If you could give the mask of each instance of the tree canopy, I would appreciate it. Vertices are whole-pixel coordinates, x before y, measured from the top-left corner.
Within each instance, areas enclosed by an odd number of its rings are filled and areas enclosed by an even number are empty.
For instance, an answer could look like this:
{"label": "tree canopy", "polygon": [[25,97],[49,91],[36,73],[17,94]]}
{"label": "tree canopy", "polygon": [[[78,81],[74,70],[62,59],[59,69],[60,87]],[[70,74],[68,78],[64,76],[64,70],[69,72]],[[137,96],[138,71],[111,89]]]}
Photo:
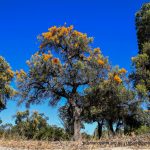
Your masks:
{"label": "tree canopy", "polygon": [[[47,139],[54,140],[67,139],[80,140],[81,134],[80,129],[84,128],[84,123],[91,123],[96,122],[97,126],[98,138],[101,138],[104,132],[111,136],[117,135],[120,132],[127,134],[133,132],[139,133],[143,130],[149,130],[150,122],[149,106],[150,102],[150,3],[145,3],[136,14],[135,22],[137,34],[138,50],[138,55],[132,58],[133,71],[128,75],[126,69],[118,66],[114,66],[109,62],[108,58],[103,55],[101,49],[93,46],[93,38],[84,33],[75,30],[73,26],[52,26],[45,32],[38,36],[39,43],[39,47],[36,53],[31,56],[26,62],[28,68],[26,72],[22,69],[14,73],[9,64],[1,55],[0,58],[0,110],[5,109],[7,100],[18,94],[18,101],[25,104],[27,108],[34,104],[41,104],[47,102],[51,106],[56,106],[60,101],[64,104],[58,109],[59,113],[59,116],[62,120],[65,130],[55,126],[48,125],[46,116],[37,112],[30,113],[29,111],[19,112],[14,116],[15,120],[15,125],[7,124],[0,126],[0,134],[6,132],[10,135],[15,135],[28,139],[36,139],[40,140]],[[11,82],[16,75],[17,93],[11,86]],[[147,108],[143,108],[142,103],[146,103]],[[85,137],[89,138],[88,134],[82,133]]]}
{"label": "tree canopy", "polygon": [[12,88],[10,84],[14,76],[14,72],[12,70],[10,66],[2,56],[0,56],[0,110],[4,109],[6,107],[6,103],[7,99],[8,99],[14,95],[15,93],[14,89]]}
{"label": "tree canopy", "polygon": [[108,59],[103,56],[99,48],[93,48],[89,45],[92,41],[92,38],[90,38],[86,35],[73,29],[73,26],[67,27],[66,26],[58,27],[55,26],[50,28],[48,32],[43,33],[39,38],[41,42],[40,49],[37,53],[33,55],[27,63],[29,68],[29,72],[25,73],[22,69],[20,72],[17,72],[18,88],[23,101],[25,101],[27,105],[34,103],[38,104],[45,99],[48,99],[51,105],[56,104],[61,98],[65,98],[72,107],[73,111],[74,133],[74,140],[79,139],[80,125],[80,115],[82,111],[82,101],[84,98],[84,92],[78,89],[94,84],[92,83],[105,79],[107,75],[107,72],[109,69]]}
{"label": "tree canopy", "polygon": [[[137,56],[132,58],[133,66],[134,64],[135,69],[131,76],[134,82],[134,85],[138,91],[140,96],[145,98],[146,100],[146,97],[150,98],[150,61],[150,3],[145,3],[139,11],[137,12],[136,17],[136,22],[137,36],[139,48],[138,54]],[[143,92],[143,96],[142,94]]]}
{"label": "tree canopy", "polygon": [[136,20],[135,18],[137,32],[137,36],[139,48],[139,54],[143,53],[143,44],[149,42],[150,42],[150,3],[145,3],[145,5],[144,3],[142,7],[136,14]]}

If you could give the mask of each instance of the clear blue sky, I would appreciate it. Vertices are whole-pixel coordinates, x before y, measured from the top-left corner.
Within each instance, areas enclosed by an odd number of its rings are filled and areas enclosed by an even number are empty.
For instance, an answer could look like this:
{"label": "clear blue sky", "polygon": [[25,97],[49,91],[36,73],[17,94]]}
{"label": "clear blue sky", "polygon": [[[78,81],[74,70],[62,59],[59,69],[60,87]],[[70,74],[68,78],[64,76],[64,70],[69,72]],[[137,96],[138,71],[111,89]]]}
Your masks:
{"label": "clear blue sky", "polygon": [[[137,43],[135,27],[135,12],[140,9],[142,4],[150,0],[81,0],[23,0],[0,0],[0,53],[10,64],[14,70],[18,70],[22,68],[27,70],[27,67],[25,63],[27,59],[38,50],[38,45],[37,36],[48,29],[51,26],[55,25],[59,26],[64,24],[65,22],[69,25],[74,25],[76,29],[89,35],[94,37],[94,46],[101,48],[104,55],[108,56],[113,65],[118,65],[125,68],[130,71],[131,69],[131,57],[137,55]],[[38,110],[45,113],[49,118],[49,123],[52,124],[61,125],[59,118],[57,116],[57,108],[52,108],[44,104],[39,106],[32,106],[30,110]],[[12,115],[13,115],[19,110],[25,110],[24,106],[17,107],[15,102],[12,100],[8,104],[7,109],[1,112],[0,111],[0,116],[4,122],[4,123],[9,122],[13,123]],[[87,125],[85,130],[89,132],[87,133],[92,133],[95,125]]]}

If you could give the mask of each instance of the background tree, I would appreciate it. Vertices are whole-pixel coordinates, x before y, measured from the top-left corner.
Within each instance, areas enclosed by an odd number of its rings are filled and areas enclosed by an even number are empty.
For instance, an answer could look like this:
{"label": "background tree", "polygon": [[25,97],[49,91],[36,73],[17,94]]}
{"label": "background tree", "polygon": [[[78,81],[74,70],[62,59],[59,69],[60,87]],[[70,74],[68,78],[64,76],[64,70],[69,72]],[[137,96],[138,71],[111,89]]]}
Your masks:
{"label": "background tree", "polygon": [[27,74],[22,70],[19,72],[17,72],[18,88],[21,97],[24,102],[28,105],[36,103],[37,104],[47,99],[49,100],[50,104],[55,105],[61,98],[65,98],[67,102],[72,108],[73,116],[74,140],[78,140],[80,137],[81,120],[81,116],[83,105],[82,101],[84,98],[84,91],[79,89],[86,88],[90,84],[94,83],[99,77],[102,81],[106,76],[108,67],[107,60],[101,53],[99,48],[92,49],[90,45],[92,38],[88,38],[86,34],[73,30],[73,26],[67,27],[64,26],[60,27],[53,26],[55,27],[50,28],[48,32],[44,33],[40,37],[41,44],[40,47],[40,51],[34,55],[32,57],[27,63],[29,67],[29,71]]}
{"label": "background tree", "polygon": [[124,85],[125,75],[126,71],[124,68],[120,69],[119,68],[115,68],[109,72],[109,75],[104,81],[97,84],[97,83],[93,86],[88,89],[87,90],[86,92],[88,93],[87,98],[87,108],[85,108],[85,120],[89,121],[90,122],[97,122],[98,126],[99,127],[97,127],[99,139],[102,135],[102,128],[104,124],[108,126],[110,131],[114,134],[115,134],[114,127],[113,129],[113,124],[117,122],[116,128],[116,132],[118,130],[120,125],[121,125],[122,121],[123,114],[125,110],[123,108],[123,104],[126,103],[127,103],[126,92],[127,91]]}
{"label": "background tree", "polygon": [[8,123],[4,124],[1,124],[0,127],[0,137],[2,138],[6,137],[4,138],[11,138],[12,136],[12,130],[11,130],[13,126],[12,124]]}
{"label": "background tree", "polygon": [[102,128],[105,127],[109,131],[110,135],[114,135],[117,134],[120,129],[124,127],[124,131],[126,132],[130,132],[139,127],[144,123],[145,124],[143,121],[144,117],[143,111],[140,106],[141,106],[141,101],[138,100],[136,95],[136,91],[132,89],[131,83],[129,83],[129,79],[126,76],[126,71],[124,68],[120,69],[116,67],[112,69],[111,70],[107,79],[106,79],[102,82],[94,85],[86,90],[87,94],[86,98],[86,106],[84,110],[84,117],[85,122],[91,123],[92,122],[97,122],[97,127],[98,137],[99,139],[102,135]]}
{"label": "background tree", "polygon": [[135,68],[134,72],[132,73],[131,78],[133,79],[135,88],[138,90],[139,94],[139,96],[144,98],[145,101],[147,96],[150,98],[150,3],[145,3],[139,11],[137,12],[136,17],[136,24],[137,34],[139,49],[138,54],[137,56],[132,58],[133,64],[133,65]]}
{"label": "background tree", "polygon": [[8,123],[0,125],[0,137],[8,139],[22,139],[42,140],[48,140],[52,141],[59,140],[68,140],[69,138],[68,134],[66,134],[65,130],[62,128],[55,126],[50,125],[47,123],[48,117],[47,117],[43,114],[41,114],[35,111],[32,113],[30,113],[27,109],[26,111],[20,112],[20,111],[16,113],[15,117],[14,115],[15,121],[15,125],[9,124]]}
{"label": "background tree", "polygon": [[10,66],[2,56],[0,56],[0,110],[4,109],[6,106],[6,100],[13,96],[15,93],[14,89],[10,86],[10,84],[14,76],[14,72],[12,70]]}
{"label": "background tree", "polygon": [[143,53],[143,44],[146,43],[150,42],[150,3],[145,3],[145,5],[144,3],[142,7],[136,14],[136,20],[135,18],[136,24],[137,36],[138,40],[139,52],[139,54]]}
{"label": "background tree", "polygon": [[150,132],[149,128],[146,127],[149,127],[150,125],[150,116],[149,112],[145,112],[141,107],[138,106],[141,106],[141,102],[140,105],[138,102],[134,102],[129,105],[129,110],[130,114],[129,112],[128,114],[124,116],[124,133],[127,134],[131,134],[132,132],[137,133],[137,129],[139,132],[143,127],[148,128],[147,129],[147,133]]}
{"label": "background tree", "polygon": [[34,112],[30,115],[29,111],[27,110],[28,111],[20,112],[16,112],[18,113],[14,116],[15,118],[16,127],[15,125],[13,128],[13,132],[17,133],[20,136],[24,137],[28,139],[33,139],[40,130],[42,130],[42,129],[47,127],[47,120],[48,118],[43,115],[45,114],[40,114],[37,112],[36,111]]}

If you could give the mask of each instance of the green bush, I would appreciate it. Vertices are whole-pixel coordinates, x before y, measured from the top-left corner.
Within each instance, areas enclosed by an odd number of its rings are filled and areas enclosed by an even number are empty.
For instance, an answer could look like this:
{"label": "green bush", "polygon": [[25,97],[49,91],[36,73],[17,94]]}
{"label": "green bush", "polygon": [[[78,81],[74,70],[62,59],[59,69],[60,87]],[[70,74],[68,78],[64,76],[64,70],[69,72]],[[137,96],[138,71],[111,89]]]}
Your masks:
{"label": "green bush", "polygon": [[135,134],[139,135],[143,134],[150,133],[150,127],[146,126],[141,126],[141,127],[135,130]]}
{"label": "green bush", "polygon": [[65,131],[63,131],[65,130],[59,127],[53,126],[48,126],[45,128],[43,128],[35,134],[34,139],[39,140],[47,140],[56,141],[63,140],[67,140],[69,139],[69,135],[67,135]]}

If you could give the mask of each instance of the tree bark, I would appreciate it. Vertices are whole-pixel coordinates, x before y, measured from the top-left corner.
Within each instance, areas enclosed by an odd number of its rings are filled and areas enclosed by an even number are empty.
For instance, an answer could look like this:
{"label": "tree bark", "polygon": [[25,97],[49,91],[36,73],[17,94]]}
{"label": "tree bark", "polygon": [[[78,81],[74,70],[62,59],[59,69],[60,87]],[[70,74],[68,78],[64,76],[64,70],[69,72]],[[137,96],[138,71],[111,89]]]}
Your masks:
{"label": "tree bark", "polygon": [[78,106],[75,106],[74,109],[74,131],[73,140],[76,141],[80,140],[81,137],[80,132],[81,126],[81,122],[80,118],[81,110]]}
{"label": "tree bark", "polygon": [[73,114],[73,109],[72,105],[69,105],[68,111],[69,117],[69,121],[67,127],[69,135],[72,137],[74,133],[74,121],[73,117],[74,119]]}
{"label": "tree bark", "polygon": [[120,122],[120,120],[119,120],[116,126],[116,128],[115,132],[118,133],[121,125],[124,123]]}
{"label": "tree bark", "polygon": [[110,119],[108,122],[109,126],[109,128],[113,136],[115,135],[115,133],[113,127],[113,123]]}
{"label": "tree bark", "polygon": [[102,131],[103,121],[101,122],[98,121],[97,124],[98,122],[98,138],[100,139],[102,135]]}

